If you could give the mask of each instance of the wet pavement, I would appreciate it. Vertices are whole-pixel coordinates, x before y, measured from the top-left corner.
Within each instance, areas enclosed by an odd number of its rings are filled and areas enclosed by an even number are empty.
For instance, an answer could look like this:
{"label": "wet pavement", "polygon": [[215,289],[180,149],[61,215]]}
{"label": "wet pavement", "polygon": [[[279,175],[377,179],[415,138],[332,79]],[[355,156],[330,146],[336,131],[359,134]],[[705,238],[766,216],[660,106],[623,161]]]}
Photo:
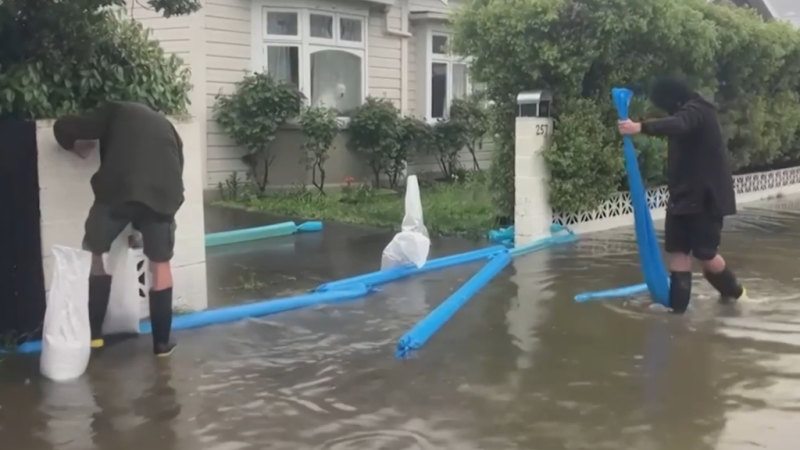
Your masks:
{"label": "wet pavement", "polygon": [[[712,290],[696,274],[694,303],[685,318],[648,310],[641,299],[575,305],[571,297],[580,292],[641,282],[632,230],[616,230],[583,237],[580,243],[522,257],[479,294],[410,361],[393,359],[395,340],[471,275],[478,266],[456,268],[395,284],[363,300],[176,334],[181,345],[169,361],[151,359],[148,338],[119,343],[94,356],[86,375],[75,383],[55,384],[40,379],[36,357],[11,357],[0,363],[0,446],[11,449],[210,450],[289,449],[365,450],[456,449],[507,450],[608,449],[665,450],[797,449],[794,422],[800,418],[800,303],[796,242],[800,235],[800,198],[754,204],[728,223],[722,251],[747,286],[751,300],[735,306],[720,306]],[[324,233],[288,237],[209,252],[209,290],[217,304],[284,294],[378,267],[380,251],[392,233],[329,225]],[[453,253],[478,245],[458,240],[435,241],[435,254]],[[229,215],[227,221],[244,223],[253,217]],[[209,231],[226,227],[226,223],[209,223]]]}

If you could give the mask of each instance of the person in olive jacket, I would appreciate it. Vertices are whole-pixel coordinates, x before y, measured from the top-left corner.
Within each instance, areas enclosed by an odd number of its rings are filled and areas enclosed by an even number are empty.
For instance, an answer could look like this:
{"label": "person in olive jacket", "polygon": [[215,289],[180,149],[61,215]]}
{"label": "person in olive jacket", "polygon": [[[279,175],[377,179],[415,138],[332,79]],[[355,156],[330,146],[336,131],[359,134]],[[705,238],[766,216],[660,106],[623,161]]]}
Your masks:
{"label": "person in olive jacket", "polygon": [[731,166],[717,115],[716,106],[689,88],[685,82],[671,78],[661,78],[654,83],[651,93],[651,102],[671,115],[666,118],[639,123],[630,120],[620,121],[618,127],[622,135],[642,134],[668,137],[668,183],[669,197],[665,226],[665,249],[668,255],[671,274],[670,307],[675,313],[684,313],[688,307],[691,295],[691,255],[701,262],[705,278],[721,295],[723,301],[738,300],[744,296],[745,290],[719,253],[724,217],[736,214],[736,203]]}
{"label": "person in olive jacket", "polygon": [[182,142],[176,130],[167,118],[144,104],[132,102],[107,102],[94,111],[60,118],[54,123],[54,135],[60,146],[86,159],[99,139],[100,167],[90,180],[95,199],[86,219],[83,247],[93,254],[89,288],[89,302],[92,348],[104,346],[102,327],[109,301],[111,278],[105,271],[102,255],[108,252],[112,243],[128,224],[141,232],[145,254],[150,261],[152,288],[149,294],[149,301],[154,353],[159,356],[169,355],[176,345],[169,340],[172,321],[172,290],[173,282],[170,264],[173,254],[175,235],[175,215],[184,200]]}

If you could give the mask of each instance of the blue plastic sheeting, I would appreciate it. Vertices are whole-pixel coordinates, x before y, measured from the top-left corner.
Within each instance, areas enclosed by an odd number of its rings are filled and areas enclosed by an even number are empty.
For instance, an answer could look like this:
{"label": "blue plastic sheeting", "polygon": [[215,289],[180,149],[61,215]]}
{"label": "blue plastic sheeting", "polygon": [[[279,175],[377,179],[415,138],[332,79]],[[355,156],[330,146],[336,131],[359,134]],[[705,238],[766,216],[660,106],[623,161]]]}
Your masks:
{"label": "blue plastic sheeting", "polygon": [[492,246],[476,250],[435,259],[428,261],[423,267],[419,268],[411,264],[404,266],[383,270],[323,284],[318,287],[315,291],[322,292],[347,288],[353,284],[364,284],[371,287],[396,281],[411,276],[463,264],[474,262],[491,256],[498,253],[507,251],[505,247],[501,246]]}
{"label": "blue plastic sheeting", "polygon": [[[233,322],[249,318],[260,317],[316,305],[335,303],[356,299],[367,295],[371,292],[366,285],[352,284],[348,289],[317,293],[312,293],[300,296],[268,300],[178,315],[173,318],[172,331],[198,328],[218,324]],[[19,353],[37,353],[41,351],[41,341],[31,341],[22,344],[15,350]],[[140,333],[147,334],[152,332],[150,321],[143,321],[140,326]]]}
{"label": "blue plastic sheeting", "polygon": [[577,295],[574,299],[577,303],[582,303],[607,299],[612,299],[634,296],[648,291],[648,286],[644,283],[640,284],[612,289],[601,291],[590,292]]}
{"label": "blue plastic sheeting", "polygon": [[[628,178],[635,222],[635,228],[639,253],[644,279],[653,300],[665,306],[669,306],[669,283],[659,247],[646,197],[646,193],[638,166],[637,154],[630,136],[624,136],[624,157]],[[629,106],[633,93],[627,89],[616,88],[612,90],[612,95],[620,120],[627,120],[629,116]]]}
{"label": "blue plastic sheeting", "polygon": [[306,222],[298,226],[292,221],[258,227],[244,229],[224,231],[220,232],[207,234],[205,238],[206,247],[210,247],[231,244],[276,237],[292,235],[298,232],[316,232],[321,231],[323,227],[322,222],[316,221]]}
{"label": "blue plastic sheeting", "polygon": [[416,325],[397,342],[396,358],[406,358],[411,352],[420,348],[465,304],[481,289],[487,284],[511,262],[511,255],[505,251],[491,256],[491,260],[456,291]]}

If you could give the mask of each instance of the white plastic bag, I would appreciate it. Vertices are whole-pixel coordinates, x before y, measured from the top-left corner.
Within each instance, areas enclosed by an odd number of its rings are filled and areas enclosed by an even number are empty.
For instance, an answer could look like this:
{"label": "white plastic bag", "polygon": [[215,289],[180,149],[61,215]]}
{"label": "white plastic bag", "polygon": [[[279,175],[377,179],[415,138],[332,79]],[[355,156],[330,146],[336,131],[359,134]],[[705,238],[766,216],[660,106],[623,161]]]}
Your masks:
{"label": "white plastic bag", "polygon": [[[140,306],[141,298],[140,293],[139,272],[136,265],[144,258],[141,249],[130,249],[128,237],[134,232],[129,225],[116,239],[112,244],[108,257],[107,272],[112,275],[112,279],[108,307],[102,329],[104,335],[123,334],[139,334]],[[145,287],[142,292],[147,292]]]}
{"label": "white plastic bag", "polygon": [[43,328],[42,351],[40,363],[40,371],[46,377],[56,381],[64,381],[78,378],[85,372],[90,356],[90,342],[91,336],[88,306],[88,282],[91,264],[91,254],[85,251],[56,245],[52,250],[54,258],[54,268],[52,280],[48,295]]}
{"label": "white plastic bag", "polygon": [[411,263],[420,268],[426,263],[430,248],[430,239],[423,220],[423,213],[417,177],[413,175],[408,177],[406,185],[405,206],[405,215],[402,222],[401,229],[383,251],[381,263],[381,270]]}

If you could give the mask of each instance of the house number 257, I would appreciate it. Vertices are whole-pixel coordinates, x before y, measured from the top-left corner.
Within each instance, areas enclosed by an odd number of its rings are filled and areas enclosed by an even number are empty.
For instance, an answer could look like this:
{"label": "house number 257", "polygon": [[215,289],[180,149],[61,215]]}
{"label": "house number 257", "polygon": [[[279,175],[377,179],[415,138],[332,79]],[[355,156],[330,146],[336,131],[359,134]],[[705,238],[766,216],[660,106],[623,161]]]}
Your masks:
{"label": "house number 257", "polygon": [[549,124],[540,124],[536,125],[536,136],[544,136],[548,135],[550,131],[550,127]]}

